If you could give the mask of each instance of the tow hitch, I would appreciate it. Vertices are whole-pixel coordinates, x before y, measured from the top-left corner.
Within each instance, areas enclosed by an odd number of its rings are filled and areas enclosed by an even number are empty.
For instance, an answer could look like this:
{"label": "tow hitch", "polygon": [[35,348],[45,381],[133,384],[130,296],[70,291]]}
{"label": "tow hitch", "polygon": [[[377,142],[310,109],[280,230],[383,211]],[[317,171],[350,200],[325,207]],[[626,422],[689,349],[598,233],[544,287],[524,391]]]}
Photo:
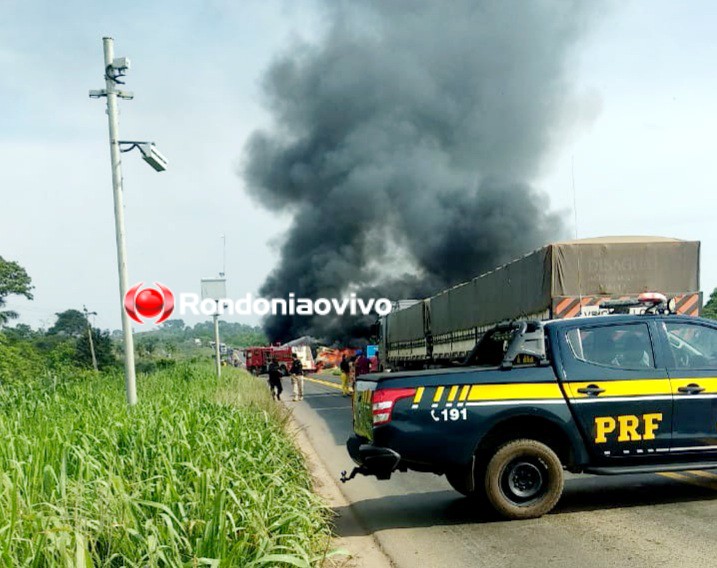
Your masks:
{"label": "tow hitch", "polygon": [[359,474],[367,476],[374,476],[380,480],[386,480],[390,479],[392,472],[397,468],[400,461],[400,455],[391,449],[362,443],[356,437],[352,437],[347,442],[347,446],[349,453],[354,461],[358,466],[353,469],[348,476],[346,471],[342,471],[340,479],[344,483],[352,479]]}
{"label": "tow hitch", "polygon": [[357,467],[354,467],[349,475],[347,477],[347,471],[342,469],[340,479],[343,484],[353,479],[357,474],[361,474],[365,475],[367,474],[367,470],[361,466]]}

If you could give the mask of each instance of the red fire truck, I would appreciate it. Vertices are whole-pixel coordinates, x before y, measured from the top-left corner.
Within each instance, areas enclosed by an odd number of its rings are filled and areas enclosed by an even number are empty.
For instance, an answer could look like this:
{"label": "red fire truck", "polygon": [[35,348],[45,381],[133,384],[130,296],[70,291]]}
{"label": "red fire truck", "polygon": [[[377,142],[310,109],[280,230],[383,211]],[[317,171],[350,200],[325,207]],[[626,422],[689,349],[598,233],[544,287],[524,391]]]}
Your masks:
{"label": "red fire truck", "polygon": [[256,375],[262,374],[268,372],[268,366],[271,361],[272,357],[276,357],[278,363],[284,375],[288,375],[292,360],[292,348],[287,346],[257,346],[255,347],[248,347],[244,349],[247,370]]}

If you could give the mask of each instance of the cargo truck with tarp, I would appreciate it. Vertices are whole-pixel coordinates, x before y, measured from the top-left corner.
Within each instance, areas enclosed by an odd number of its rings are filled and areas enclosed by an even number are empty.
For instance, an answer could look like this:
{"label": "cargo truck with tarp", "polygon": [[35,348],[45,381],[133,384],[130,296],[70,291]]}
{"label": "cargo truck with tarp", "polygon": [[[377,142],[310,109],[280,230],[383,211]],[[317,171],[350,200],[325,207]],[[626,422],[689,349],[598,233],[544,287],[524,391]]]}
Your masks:
{"label": "cargo truck with tarp", "polygon": [[500,322],[511,320],[549,320],[607,313],[599,307],[603,301],[632,297],[644,292],[660,292],[675,299],[677,313],[699,316],[702,304],[702,296],[699,287],[700,242],[660,237],[603,237],[551,243],[520,258],[402,309],[392,312],[380,322],[381,341],[379,351],[383,368],[404,368],[449,364],[466,356],[486,330]]}

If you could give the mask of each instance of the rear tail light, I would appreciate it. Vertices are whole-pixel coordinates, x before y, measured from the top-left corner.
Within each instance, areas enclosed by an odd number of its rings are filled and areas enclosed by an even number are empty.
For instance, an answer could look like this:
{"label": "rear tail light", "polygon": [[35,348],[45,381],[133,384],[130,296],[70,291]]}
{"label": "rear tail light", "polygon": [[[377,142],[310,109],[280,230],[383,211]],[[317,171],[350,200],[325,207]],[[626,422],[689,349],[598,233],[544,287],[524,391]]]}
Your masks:
{"label": "rear tail light", "polygon": [[372,405],[373,425],[375,426],[389,423],[392,418],[392,413],[396,402],[400,399],[414,396],[416,392],[416,388],[388,388],[374,391],[372,398]]}

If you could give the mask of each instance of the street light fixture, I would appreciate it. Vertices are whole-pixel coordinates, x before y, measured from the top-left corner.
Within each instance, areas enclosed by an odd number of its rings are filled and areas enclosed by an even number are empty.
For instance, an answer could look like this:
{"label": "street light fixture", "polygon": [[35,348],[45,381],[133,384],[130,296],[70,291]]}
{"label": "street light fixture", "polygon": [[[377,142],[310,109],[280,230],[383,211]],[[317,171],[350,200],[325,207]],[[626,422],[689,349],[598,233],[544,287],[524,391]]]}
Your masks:
{"label": "street light fixture", "polygon": [[[127,269],[127,259],[125,239],[124,214],[122,191],[122,179],[120,153],[138,147],[144,158],[156,171],[165,171],[168,162],[157,150],[152,142],[119,141],[117,99],[132,100],[134,95],[130,92],[120,90],[116,86],[124,84],[123,79],[130,67],[130,59],[122,57],[114,59],[114,47],[112,38],[104,36],[103,41],[106,89],[89,91],[90,98],[106,97],[109,129],[114,205],[121,313],[124,345],[126,395],[128,404],[131,406],[137,403],[134,348],[130,317],[124,309],[124,299],[129,287]],[[131,145],[124,150],[120,147],[127,144]]]}

